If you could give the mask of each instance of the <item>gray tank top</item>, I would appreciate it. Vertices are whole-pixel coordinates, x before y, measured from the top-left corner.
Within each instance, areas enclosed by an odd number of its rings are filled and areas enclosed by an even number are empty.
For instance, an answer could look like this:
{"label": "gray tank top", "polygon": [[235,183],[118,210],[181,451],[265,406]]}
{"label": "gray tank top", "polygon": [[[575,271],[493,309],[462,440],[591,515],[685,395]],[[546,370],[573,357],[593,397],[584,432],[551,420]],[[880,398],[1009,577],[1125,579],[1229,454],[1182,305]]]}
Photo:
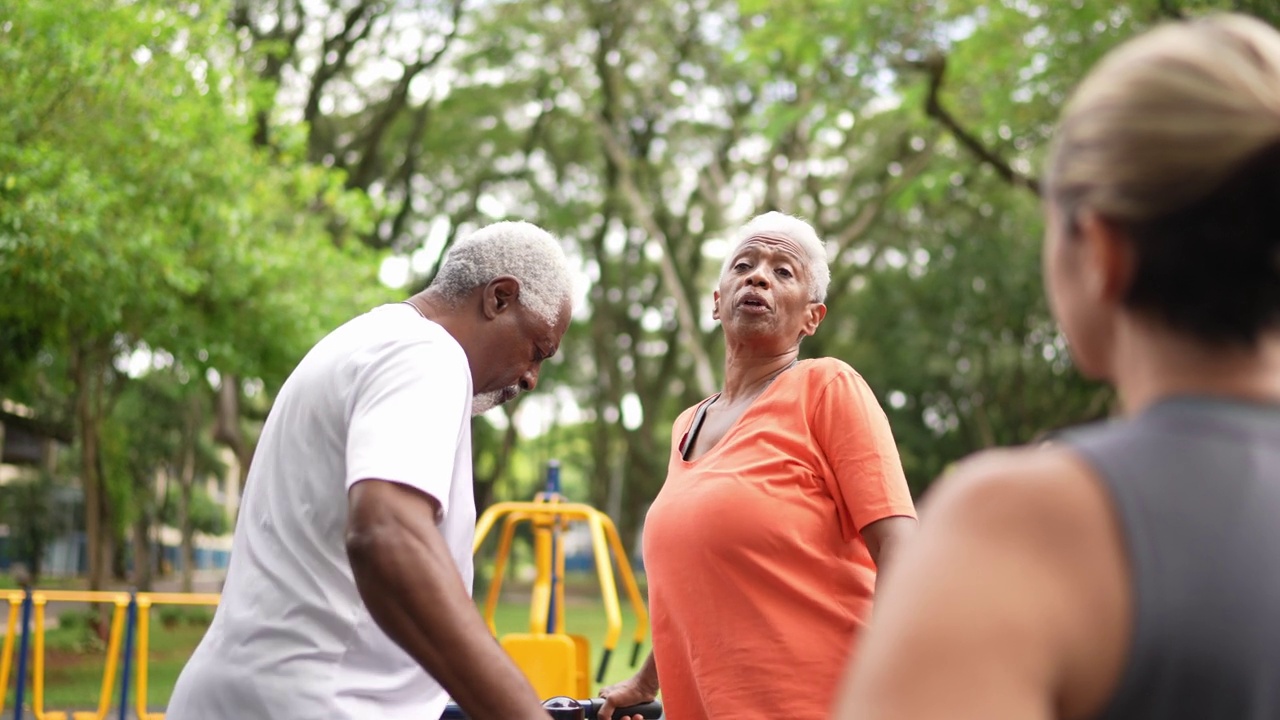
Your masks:
{"label": "gray tank top", "polygon": [[1092,425],[1066,432],[1059,438],[1084,456],[1109,488],[1126,542],[1134,597],[1135,621],[1126,668],[1102,720],[1249,720],[1280,719],[1280,406],[1188,397],[1163,401],[1132,420]]}

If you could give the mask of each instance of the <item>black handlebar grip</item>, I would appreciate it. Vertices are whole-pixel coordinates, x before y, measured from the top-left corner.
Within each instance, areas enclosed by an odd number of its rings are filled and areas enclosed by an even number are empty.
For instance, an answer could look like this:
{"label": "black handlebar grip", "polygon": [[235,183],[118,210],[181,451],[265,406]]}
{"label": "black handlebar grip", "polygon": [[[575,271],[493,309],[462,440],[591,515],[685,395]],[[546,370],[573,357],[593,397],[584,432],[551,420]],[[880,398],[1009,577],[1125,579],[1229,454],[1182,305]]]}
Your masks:
{"label": "black handlebar grip", "polygon": [[[613,719],[628,718],[637,714],[648,720],[656,720],[662,717],[662,705],[658,700],[638,705],[616,709],[613,714]],[[603,698],[596,698],[585,700],[579,700],[587,720],[593,720],[598,717],[598,713],[604,702]],[[439,720],[468,720],[468,716],[455,703],[449,703]]]}
{"label": "black handlebar grip", "polygon": [[568,697],[562,696],[547,700],[543,703],[543,707],[553,720],[586,720],[586,713],[582,703],[575,699]]}
{"label": "black handlebar grip", "polygon": [[[657,701],[649,702],[615,709],[612,714],[612,719],[629,718],[635,715],[639,715],[647,720],[656,720],[662,717],[663,711],[661,702]],[[598,717],[598,713],[604,702],[604,698],[591,698],[589,706],[587,701],[581,701],[585,710],[587,720],[592,720]]]}

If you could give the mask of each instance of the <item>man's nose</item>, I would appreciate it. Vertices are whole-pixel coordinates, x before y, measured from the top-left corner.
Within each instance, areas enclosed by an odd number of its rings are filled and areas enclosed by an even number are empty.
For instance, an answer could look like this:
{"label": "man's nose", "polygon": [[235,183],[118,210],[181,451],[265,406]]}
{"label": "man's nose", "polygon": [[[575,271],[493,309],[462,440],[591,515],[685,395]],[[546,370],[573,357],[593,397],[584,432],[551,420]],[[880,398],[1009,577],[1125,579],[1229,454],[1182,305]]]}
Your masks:
{"label": "man's nose", "polygon": [[769,277],[767,272],[760,265],[750,271],[746,276],[746,282],[748,286],[768,287],[769,283]]}

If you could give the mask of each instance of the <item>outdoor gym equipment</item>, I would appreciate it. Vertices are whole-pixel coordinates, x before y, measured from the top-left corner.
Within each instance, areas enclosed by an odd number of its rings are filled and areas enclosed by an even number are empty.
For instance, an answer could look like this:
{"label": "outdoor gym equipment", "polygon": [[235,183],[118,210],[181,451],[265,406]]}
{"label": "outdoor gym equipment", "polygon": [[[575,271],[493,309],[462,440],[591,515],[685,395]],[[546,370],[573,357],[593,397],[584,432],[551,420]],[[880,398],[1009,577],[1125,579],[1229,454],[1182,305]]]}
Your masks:
{"label": "outdoor gym equipment", "polygon": [[[120,720],[128,719],[130,702],[135,703],[134,716],[140,720],[163,720],[163,714],[149,712],[147,705],[148,650],[150,609],[157,605],[192,605],[217,606],[218,594],[67,591],[26,589],[0,594],[0,600],[7,599],[9,607],[5,638],[0,650],[0,716],[4,714],[9,677],[16,664],[16,681],[12,720],[25,720],[28,705],[36,720],[104,720],[113,714]],[[105,655],[102,681],[96,710],[70,712],[50,711],[45,708],[45,653],[46,607],[52,601],[112,605],[110,630]],[[30,680],[30,698],[27,702],[28,676]]]}
{"label": "outdoor gym equipment", "polygon": [[531,596],[529,632],[503,635],[499,642],[525,674],[541,697],[587,697],[591,695],[589,671],[590,644],[586,637],[566,632],[564,617],[564,579],[565,557],[562,535],[572,521],[585,522],[590,530],[594,558],[609,627],[595,681],[602,682],[609,660],[621,634],[622,621],[610,552],[611,548],[637,620],[631,666],[637,665],[648,628],[648,614],[613,521],[605,514],[588,505],[568,502],[560,493],[560,468],[557,460],[548,462],[546,490],[529,502],[503,502],[489,507],[478,520],[473,551],[478,552],[489,532],[504,518],[492,581],[485,603],[484,618],[494,636],[499,636],[494,619],[516,527],[527,520],[533,527],[536,574]]}
{"label": "outdoor gym equipment", "polygon": [[[604,703],[602,698],[595,698],[579,700],[562,696],[549,699],[542,705],[552,720],[594,720]],[[638,715],[649,720],[655,720],[662,717],[662,708],[659,702],[655,701],[639,705],[616,709],[612,715],[616,718]],[[440,720],[467,720],[469,719],[455,704],[449,704]]]}
{"label": "outdoor gym equipment", "polygon": [[[161,720],[164,715],[147,710],[150,609],[157,605],[218,605],[218,594],[49,591],[30,589],[0,592],[0,607],[7,603],[6,632],[0,646],[0,688],[8,688],[11,675],[16,675],[14,705],[8,708],[5,693],[0,689],[0,715],[22,720],[28,706],[39,720],[105,720],[110,714],[124,720],[134,704],[134,716],[143,720]],[[532,596],[529,633],[506,634],[499,640],[542,697],[554,697],[579,704],[586,718],[594,718],[603,700],[569,700],[592,695],[588,671],[590,648],[587,638],[565,632],[564,593],[565,556],[562,535],[571,522],[585,522],[590,531],[595,562],[608,623],[595,682],[601,682],[623,628],[610,551],[616,560],[637,621],[631,665],[636,666],[648,628],[648,614],[617,532],[609,517],[588,505],[568,502],[560,494],[559,464],[554,461],[548,465],[547,488],[530,502],[495,504],[478,521],[473,551],[478,551],[490,531],[504,518],[494,576],[483,613],[492,633],[498,636],[494,617],[516,526],[525,520],[533,525],[536,573]],[[47,603],[70,602],[109,605],[112,613],[98,704],[95,710],[66,713],[44,709],[45,612]],[[626,713],[659,718],[661,705],[654,703]],[[455,706],[444,717],[464,718]],[[573,708],[548,708],[555,718],[555,711]]]}

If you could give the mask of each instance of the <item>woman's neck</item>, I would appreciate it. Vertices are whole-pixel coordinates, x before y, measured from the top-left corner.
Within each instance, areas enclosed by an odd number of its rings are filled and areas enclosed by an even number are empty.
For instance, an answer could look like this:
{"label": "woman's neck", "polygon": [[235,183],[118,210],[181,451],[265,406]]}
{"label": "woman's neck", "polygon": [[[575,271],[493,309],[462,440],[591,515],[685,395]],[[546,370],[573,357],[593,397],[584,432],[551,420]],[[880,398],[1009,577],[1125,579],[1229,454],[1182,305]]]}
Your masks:
{"label": "woman's neck", "polygon": [[1233,398],[1247,401],[1280,403],[1280,332],[1262,336],[1256,348],[1226,347],[1208,347],[1166,330],[1133,323],[1122,332],[1114,354],[1112,377],[1126,415],[1133,415],[1166,398],[1181,395],[1201,395]]}
{"label": "woman's neck", "polygon": [[720,395],[720,402],[731,403],[758,396],[769,383],[796,361],[798,354],[798,346],[781,354],[760,356],[754,355],[745,357],[736,353],[726,355],[726,367],[724,388]]}

